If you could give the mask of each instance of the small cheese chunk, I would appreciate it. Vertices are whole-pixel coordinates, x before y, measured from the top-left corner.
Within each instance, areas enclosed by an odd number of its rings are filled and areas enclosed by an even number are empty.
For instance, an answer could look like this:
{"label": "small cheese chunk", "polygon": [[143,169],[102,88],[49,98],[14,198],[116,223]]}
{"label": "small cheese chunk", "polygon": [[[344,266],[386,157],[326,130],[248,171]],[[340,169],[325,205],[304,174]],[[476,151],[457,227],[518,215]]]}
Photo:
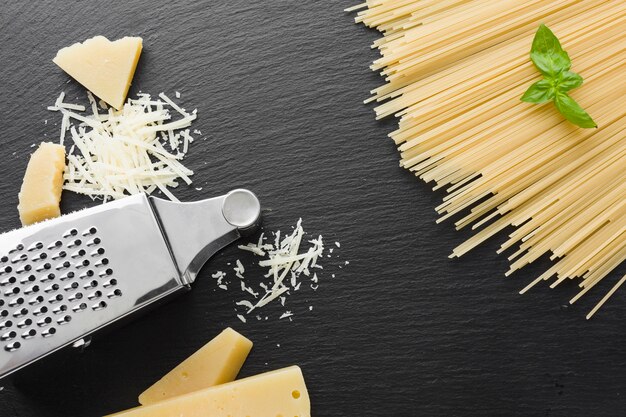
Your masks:
{"label": "small cheese chunk", "polygon": [[116,417],[274,417],[280,416],[287,417],[310,417],[310,403],[306,387],[301,370],[296,366],[289,367],[209,388],[146,406],[137,407],[114,415]]}
{"label": "small cheese chunk", "polygon": [[63,146],[51,143],[43,142],[32,155],[28,163],[19,195],[19,202],[18,209],[22,225],[28,225],[48,219],[60,216],[60,203],[65,165],[65,150]]}
{"label": "small cheese chunk", "polygon": [[147,405],[177,396],[232,381],[236,378],[253,345],[251,341],[232,329],[227,328],[217,336],[145,391],[139,397],[140,404]]}
{"label": "small cheese chunk", "polygon": [[102,36],[97,36],[82,43],[77,43],[59,50],[53,62],[93,93],[116,109],[120,109],[124,104],[142,49],[142,37],[126,37],[112,42]]}

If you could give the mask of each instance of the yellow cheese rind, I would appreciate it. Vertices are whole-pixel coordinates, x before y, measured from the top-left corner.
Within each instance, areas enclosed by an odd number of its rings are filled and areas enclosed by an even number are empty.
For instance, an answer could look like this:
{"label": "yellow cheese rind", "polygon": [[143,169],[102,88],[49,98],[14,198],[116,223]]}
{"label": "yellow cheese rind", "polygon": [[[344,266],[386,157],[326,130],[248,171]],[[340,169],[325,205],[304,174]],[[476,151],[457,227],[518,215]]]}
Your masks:
{"label": "yellow cheese rind", "polygon": [[310,417],[310,401],[302,373],[299,367],[294,366],[250,377],[176,397],[147,406],[138,407],[115,414],[115,417],[278,417]]}
{"label": "yellow cheese rind", "polygon": [[124,104],[142,49],[142,37],[126,37],[112,42],[103,36],[97,36],[81,43],[77,43],[59,50],[53,62],[94,94],[116,109],[120,109]]}
{"label": "yellow cheese rind", "polygon": [[139,396],[140,404],[147,405],[192,392],[233,381],[239,372],[253,345],[251,341],[232,329],[228,327],[217,336],[154,384]]}
{"label": "yellow cheese rind", "polygon": [[46,142],[42,142],[36,151],[32,154],[27,166],[20,192],[18,197],[19,201],[18,207],[21,223],[25,226],[48,219],[60,216],[60,203],[65,165],[65,150],[64,146]]}

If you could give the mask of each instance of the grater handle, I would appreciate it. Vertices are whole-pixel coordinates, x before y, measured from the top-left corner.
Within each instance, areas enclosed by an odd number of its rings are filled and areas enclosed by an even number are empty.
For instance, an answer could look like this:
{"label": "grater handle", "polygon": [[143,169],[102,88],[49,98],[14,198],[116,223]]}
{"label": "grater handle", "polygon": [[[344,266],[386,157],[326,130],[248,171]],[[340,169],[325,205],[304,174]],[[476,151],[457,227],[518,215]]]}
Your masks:
{"label": "grater handle", "polygon": [[260,203],[255,194],[245,189],[236,189],[225,195],[195,202],[173,202],[150,196],[151,203],[183,280],[187,284],[193,283],[199,271],[209,258],[222,248],[238,239],[244,233],[252,231],[260,224]]}

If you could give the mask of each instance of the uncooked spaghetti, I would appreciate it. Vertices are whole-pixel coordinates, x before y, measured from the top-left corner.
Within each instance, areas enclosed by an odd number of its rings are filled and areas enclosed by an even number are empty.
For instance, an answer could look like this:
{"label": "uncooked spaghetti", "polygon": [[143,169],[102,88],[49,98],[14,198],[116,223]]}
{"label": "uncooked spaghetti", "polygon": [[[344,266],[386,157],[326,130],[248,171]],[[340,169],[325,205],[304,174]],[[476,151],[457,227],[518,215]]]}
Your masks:
{"label": "uncooked spaghetti", "polygon": [[[554,261],[553,266],[523,289],[522,293],[541,282],[551,280],[552,288],[569,279],[580,279],[581,291],[570,302],[575,302],[626,260],[626,108],[622,102],[626,89],[626,2],[607,0],[371,0],[347,10],[360,10],[355,20],[380,31],[385,35],[374,43],[382,56],[371,65],[387,80],[366,102],[377,101],[376,118],[394,115],[399,118],[399,128],[389,135],[399,147],[402,165],[426,182],[434,182],[434,189],[445,189],[447,193],[442,204],[436,208],[442,221],[455,216],[457,230],[468,226],[478,231],[471,238],[453,250],[451,257],[458,257],[511,226],[515,228],[498,252],[511,251],[508,275],[545,255]],[[550,105],[539,106],[521,102],[520,98],[528,86],[539,78],[528,56],[534,33],[541,22],[549,26],[571,56],[574,70],[585,78],[584,86],[572,92],[572,96],[593,116],[598,125],[598,129],[581,129],[569,123]],[[586,317],[591,317],[626,279],[625,275]]]}

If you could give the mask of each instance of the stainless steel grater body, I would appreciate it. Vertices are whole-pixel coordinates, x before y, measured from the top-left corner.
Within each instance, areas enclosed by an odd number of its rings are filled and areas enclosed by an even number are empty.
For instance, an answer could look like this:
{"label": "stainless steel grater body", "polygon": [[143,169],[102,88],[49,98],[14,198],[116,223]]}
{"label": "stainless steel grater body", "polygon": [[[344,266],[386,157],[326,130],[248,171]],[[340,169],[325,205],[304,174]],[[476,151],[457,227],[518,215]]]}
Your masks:
{"label": "stainless steel grater body", "polygon": [[219,249],[237,239],[241,232],[254,227],[259,222],[260,206],[255,194],[239,189],[219,197],[192,203],[177,203],[143,195],[136,195],[0,235],[0,379],[5,376],[63,347],[81,344],[97,331],[189,288],[203,264]]}

